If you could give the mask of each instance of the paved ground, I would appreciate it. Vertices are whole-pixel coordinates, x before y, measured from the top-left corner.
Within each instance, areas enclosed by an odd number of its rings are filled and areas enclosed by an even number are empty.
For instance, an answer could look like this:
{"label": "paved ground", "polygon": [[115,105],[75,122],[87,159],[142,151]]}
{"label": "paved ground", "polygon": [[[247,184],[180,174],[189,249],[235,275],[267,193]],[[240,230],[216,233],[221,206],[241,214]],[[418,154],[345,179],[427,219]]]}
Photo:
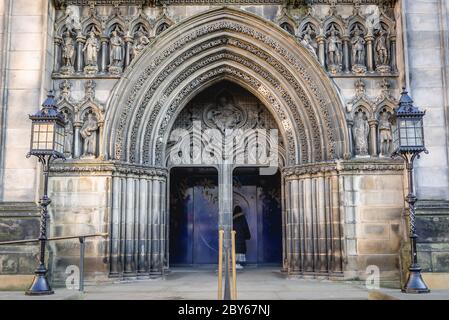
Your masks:
{"label": "paved ground", "polygon": [[[361,285],[355,283],[324,280],[311,280],[292,278],[288,278],[276,269],[251,269],[238,273],[238,299],[263,300],[365,300],[369,299],[378,300],[407,300],[428,299],[449,300],[449,291],[433,290],[431,294],[421,295],[404,294],[394,289],[384,289],[369,291]],[[217,299],[217,274],[212,270],[204,270],[198,271],[175,269],[163,279],[147,280],[140,280],[90,286],[86,286],[84,293],[60,288],[55,288],[55,294],[50,296],[34,297],[25,296],[23,292],[0,292],[0,300],[14,299],[27,300],[66,300],[70,299],[93,300],[161,300],[169,299],[181,300],[185,299],[198,300],[206,300]]]}
{"label": "paved ground", "polygon": [[[83,294],[64,289],[56,289],[54,295],[39,298],[26,296],[21,292],[0,292],[0,299],[84,299],[88,300],[127,299],[137,300],[144,299],[187,299],[202,300],[217,299],[217,274],[211,270],[206,270],[193,272],[186,270],[175,270],[163,279],[133,281],[93,286],[87,286]],[[254,269],[244,271],[238,274],[238,299],[249,299],[253,300],[264,299],[270,300],[295,299],[309,300],[314,299],[330,299],[363,300],[368,299],[368,290],[354,284],[324,280],[288,279],[277,270],[269,269]]]}

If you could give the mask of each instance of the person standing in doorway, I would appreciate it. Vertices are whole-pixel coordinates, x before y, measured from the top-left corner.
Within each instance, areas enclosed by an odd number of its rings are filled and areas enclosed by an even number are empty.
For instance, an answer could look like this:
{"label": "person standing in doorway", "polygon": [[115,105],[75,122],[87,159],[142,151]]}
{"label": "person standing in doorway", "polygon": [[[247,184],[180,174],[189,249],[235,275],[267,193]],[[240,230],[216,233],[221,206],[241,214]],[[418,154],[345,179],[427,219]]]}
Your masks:
{"label": "person standing in doorway", "polygon": [[246,251],[247,253],[246,241],[250,240],[251,236],[248,224],[245,216],[240,206],[235,206],[233,213],[233,230],[236,231],[235,247],[236,253],[236,269],[243,269],[243,265],[246,261]]}

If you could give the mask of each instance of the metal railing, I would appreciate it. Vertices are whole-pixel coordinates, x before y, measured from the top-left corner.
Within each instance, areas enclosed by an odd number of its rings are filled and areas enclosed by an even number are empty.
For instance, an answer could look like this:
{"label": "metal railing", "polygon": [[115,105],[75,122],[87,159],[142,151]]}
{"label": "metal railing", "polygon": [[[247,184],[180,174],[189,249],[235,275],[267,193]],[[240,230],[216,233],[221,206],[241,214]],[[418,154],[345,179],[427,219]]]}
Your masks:
{"label": "metal railing", "polygon": [[[85,246],[85,242],[86,238],[101,237],[107,237],[109,233],[100,233],[98,234],[91,234],[75,236],[66,236],[46,238],[48,239],[45,241],[57,241],[74,239],[78,239],[80,244],[80,249],[79,270],[79,291],[82,292],[84,291],[84,268]],[[28,243],[40,242],[40,239],[23,239],[25,240],[20,240],[8,241],[0,242],[0,245],[10,245]]]}
{"label": "metal railing", "polygon": [[[230,247],[231,255],[231,259],[229,259],[229,251],[225,252],[227,258],[225,259],[226,263],[226,277],[231,270],[232,284],[230,290],[230,296],[232,300],[237,300],[237,292],[236,269],[236,254],[235,243],[236,231],[231,231],[231,249]],[[219,230],[219,250],[218,273],[218,300],[223,300],[223,256],[224,234],[224,230]]]}

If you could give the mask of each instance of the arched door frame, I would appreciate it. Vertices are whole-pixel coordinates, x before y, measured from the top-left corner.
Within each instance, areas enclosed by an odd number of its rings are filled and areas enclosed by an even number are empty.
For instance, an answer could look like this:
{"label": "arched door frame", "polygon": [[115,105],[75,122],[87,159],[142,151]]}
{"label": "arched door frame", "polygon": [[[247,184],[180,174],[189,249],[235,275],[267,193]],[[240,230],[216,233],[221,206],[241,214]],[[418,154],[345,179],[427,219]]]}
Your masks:
{"label": "arched door frame", "polygon": [[[172,27],[151,43],[139,57],[134,60],[114,89],[106,110],[104,140],[102,144],[106,159],[142,167],[142,171],[158,168],[167,169],[165,165],[165,147],[172,126],[181,109],[199,92],[213,83],[225,79],[238,83],[259,98],[270,111],[277,122],[287,148],[286,170],[299,165],[312,164],[340,159],[349,154],[349,137],[342,100],[333,83],[317,60],[294,37],[275,25],[253,14],[239,10],[225,7],[211,10],[188,19]],[[220,209],[224,220],[220,222],[226,232],[226,242],[228,247],[232,216],[232,181],[233,164],[219,166],[220,185],[227,186],[220,191]],[[160,272],[166,266],[165,249],[159,248],[158,262],[149,262],[149,271]],[[287,245],[287,269],[297,265],[295,255],[298,251],[290,252]],[[154,213],[157,222],[167,223],[166,208],[161,208],[161,217]],[[286,215],[290,215],[290,210],[299,210],[286,204]],[[167,175],[159,177],[167,189]],[[162,245],[168,240],[156,232]],[[153,196],[158,199],[166,196],[166,194]],[[111,229],[112,236],[121,237]]]}

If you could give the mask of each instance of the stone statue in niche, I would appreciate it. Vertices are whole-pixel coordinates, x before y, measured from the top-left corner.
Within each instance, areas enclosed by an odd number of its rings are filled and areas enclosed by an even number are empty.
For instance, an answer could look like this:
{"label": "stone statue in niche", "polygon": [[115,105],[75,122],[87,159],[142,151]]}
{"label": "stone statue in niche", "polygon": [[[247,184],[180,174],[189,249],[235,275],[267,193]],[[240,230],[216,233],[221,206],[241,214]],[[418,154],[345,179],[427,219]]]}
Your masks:
{"label": "stone statue in niche", "polygon": [[353,127],[353,137],[354,143],[355,155],[363,157],[369,156],[368,149],[369,126],[368,122],[365,118],[363,113],[360,109],[360,111],[356,113],[354,120]]}
{"label": "stone statue in niche", "polygon": [[149,43],[150,42],[148,38],[141,29],[136,32],[136,38],[133,47],[133,59],[139,55],[145,48]]}
{"label": "stone statue in niche", "polygon": [[67,6],[67,7],[65,12],[67,17],[66,16],[65,24],[67,27],[69,31],[75,30],[79,30],[81,29],[81,25],[80,20],[81,20],[80,15],[80,10],[78,6],[72,5]]}
{"label": "stone statue in niche", "polygon": [[362,74],[366,72],[365,57],[365,44],[366,42],[362,36],[362,33],[358,26],[356,26],[353,32],[353,36],[351,40],[352,50],[352,71],[357,74]]}
{"label": "stone statue in niche", "polygon": [[379,127],[378,125],[379,136],[380,156],[388,157],[389,156],[391,152],[392,142],[393,140],[392,135],[392,131],[389,113],[385,111],[381,113],[379,120]]}
{"label": "stone statue in niche", "polygon": [[100,49],[100,43],[96,36],[94,30],[90,31],[90,32],[83,49],[83,52],[85,52],[85,57],[86,65],[84,69],[85,73],[88,74],[94,74],[98,72],[98,53]]}
{"label": "stone statue in niche", "polygon": [[169,28],[169,25],[168,24],[164,22],[165,23],[160,24],[157,29],[156,32],[157,36],[158,35],[163,32]]}
{"label": "stone statue in niche", "polygon": [[74,72],[74,66],[73,68],[74,63],[75,49],[74,42],[72,38],[72,36],[68,30],[64,34],[63,38],[62,53],[62,64],[63,64],[60,70],[61,74],[68,75],[73,74]]}
{"label": "stone statue in niche", "polygon": [[301,44],[303,44],[314,57],[317,58],[317,43],[314,41],[312,36],[314,32],[311,28],[309,24],[303,34],[303,39],[301,40]]}
{"label": "stone statue in niche", "polygon": [[64,131],[65,135],[64,146],[64,154],[66,158],[71,158],[73,153],[73,123],[71,119],[71,117],[69,113],[65,113],[65,120],[66,122]]}
{"label": "stone statue in niche", "polygon": [[336,29],[332,28],[330,32],[330,36],[327,40],[328,54],[328,68],[330,72],[334,74],[342,71],[342,42],[340,38]]}
{"label": "stone statue in niche", "polygon": [[124,41],[119,35],[117,30],[113,30],[112,33],[110,40],[110,61],[109,72],[112,74],[120,74],[122,71],[122,64],[124,57],[124,49],[123,51]]}
{"label": "stone statue in niche", "polygon": [[87,118],[84,123],[80,130],[81,137],[83,138],[83,150],[82,157],[87,158],[95,158],[96,154],[97,130],[99,129],[98,121],[97,120],[92,112],[87,113]]}
{"label": "stone statue in niche", "polygon": [[386,73],[390,72],[390,66],[388,65],[389,55],[388,50],[387,33],[385,30],[381,29],[379,33],[379,35],[375,42],[376,60],[376,70],[381,73]]}

